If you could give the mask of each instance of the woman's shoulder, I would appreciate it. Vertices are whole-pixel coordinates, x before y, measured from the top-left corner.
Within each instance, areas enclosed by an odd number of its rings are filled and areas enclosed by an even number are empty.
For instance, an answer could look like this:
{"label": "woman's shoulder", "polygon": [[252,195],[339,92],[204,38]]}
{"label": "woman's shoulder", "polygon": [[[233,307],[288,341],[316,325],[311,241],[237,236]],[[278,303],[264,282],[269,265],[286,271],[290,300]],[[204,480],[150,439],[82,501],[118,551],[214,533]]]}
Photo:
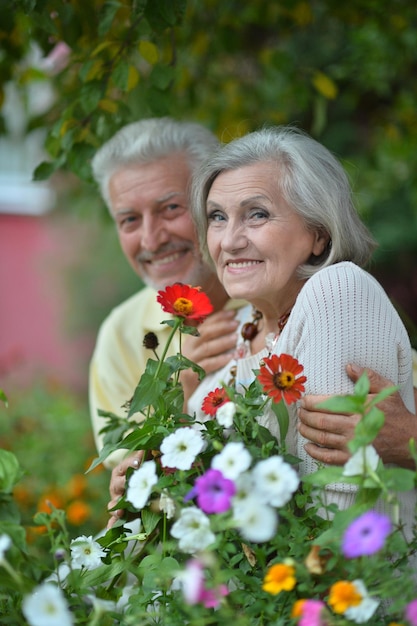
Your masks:
{"label": "woman's shoulder", "polygon": [[375,290],[385,293],[379,282],[368,272],[354,263],[349,261],[343,261],[324,268],[315,273],[307,282],[305,286],[306,290],[314,289],[320,286],[322,290],[326,287],[334,289],[335,288],[342,291],[352,288],[359,289],[361,288]]}

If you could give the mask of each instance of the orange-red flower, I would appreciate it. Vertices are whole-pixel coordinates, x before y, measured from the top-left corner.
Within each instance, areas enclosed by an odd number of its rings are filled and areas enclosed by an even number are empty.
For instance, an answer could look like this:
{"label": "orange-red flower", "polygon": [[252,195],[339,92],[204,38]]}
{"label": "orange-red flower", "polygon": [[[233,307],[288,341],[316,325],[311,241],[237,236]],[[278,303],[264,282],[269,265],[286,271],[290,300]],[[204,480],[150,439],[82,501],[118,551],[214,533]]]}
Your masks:
{"label": "orange-red flower", "polygon": [[158,291],[157,300],[161,305],[164,311],[173,315],[185,318],[187,320],[195,320],[200,322],[213,311],[213,307],[207,295],[198,288],[194,288],[180,283],[177,283],[171,286],[167,286],[164,291]]}
{"label": "orange-red flower", "polygon": [[265,357],[257,377],[262,386],[265,393],[272,398],[273,402],[278,402],[283,398],[288,405],[296,402],[301,396],[305,389],[304,384],[307,379],[305,376],[299,376],[303,370],[303,366],[296,359],[291,356],[286,354],[282,354],[278,356],[274,354],[270,357]]}
{"label": "orange-red flower", "polygon": [[208,394],[204,399],[201,408],[203,412],[210,416],[214,417],[219,407],[229,401],[229,399],[224,388],[217,388]]}

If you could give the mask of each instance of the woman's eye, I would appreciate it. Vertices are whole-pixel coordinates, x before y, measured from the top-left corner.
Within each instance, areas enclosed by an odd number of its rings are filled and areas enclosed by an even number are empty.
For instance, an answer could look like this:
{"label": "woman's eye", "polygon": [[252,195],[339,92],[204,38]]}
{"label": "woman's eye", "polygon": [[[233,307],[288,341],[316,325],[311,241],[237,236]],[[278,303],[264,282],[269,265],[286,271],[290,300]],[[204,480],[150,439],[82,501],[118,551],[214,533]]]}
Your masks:
{"label": "woman's eye", "polygon": [[264,209],[254,209],[249,213],[248,217],[248,221],[256,221],[267,220],[269,216],[269,212]]}
{"label": "woman's eye", "polygon": [[211,212],[207,214],[207,218],[208,222],[215,222],[222,221],[225,219],[223,215],[223,214],[218,211],[211,211]]}

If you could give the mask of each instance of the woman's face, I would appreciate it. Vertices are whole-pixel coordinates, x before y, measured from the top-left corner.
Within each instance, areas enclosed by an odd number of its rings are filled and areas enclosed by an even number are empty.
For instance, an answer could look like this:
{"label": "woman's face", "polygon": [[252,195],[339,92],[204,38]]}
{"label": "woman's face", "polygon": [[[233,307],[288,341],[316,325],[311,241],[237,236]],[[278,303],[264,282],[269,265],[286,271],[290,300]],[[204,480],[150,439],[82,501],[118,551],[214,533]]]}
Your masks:
{"label": "woman's face", "polygon": [[327,237],[315,232],[308,231],[303,221],[284,200],[275,181],[279,178],[278,166],[270,162],[260,162],[235,170],[223,172],[214,180],[207,199],[208,230],[207,235],[208,248],[217,270],[218,276],[231,298],[245,298],[264,312],[271,308],[278,314],[283,314],[285,308],[292,305],[304,282],[297,278],[296,269],[313,255],[321,254],[327,242]]}

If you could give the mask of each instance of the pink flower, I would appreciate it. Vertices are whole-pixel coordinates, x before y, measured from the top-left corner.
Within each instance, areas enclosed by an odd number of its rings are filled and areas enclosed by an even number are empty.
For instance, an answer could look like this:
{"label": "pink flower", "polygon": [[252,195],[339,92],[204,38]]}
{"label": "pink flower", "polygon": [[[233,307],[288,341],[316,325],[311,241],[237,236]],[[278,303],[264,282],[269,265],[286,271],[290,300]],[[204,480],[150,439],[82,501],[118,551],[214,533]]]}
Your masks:
{"label": "pink flower", "polygon": [[220,585],[214,588],[207,588],[205,585],[205,580],[203,564],[199,559],[192,559],[187,562],[185,571],[180,575],[179,579],[181,584],[185,602],[190,605],[201,604],[206,608],[216,608],[220,605],[221,599],[229,593],[226,585]]}
{"label": "pink flower", "polygon": [[223,476],[221,471],[214,469],[208,469],[204,474],[196,479],[194,488],[186,495],[186,500],[196,497],[199,508],[204,512],[208,514],[213,513],[220,513],[225,512],[231,508],[231,500],[237,491],[233,481]]}
{"label": "pink flower", "polygon": [[327,622],[325,618],[325,605],[323,601],[311,599],[308,599],[302,602],[301,616],[297,626],[326,626]]}
{"label": "pink flower", "polygon": [[417,599],[415,599],[408,604],[405,611],[405,615],[406,619],[410,622],[411,626],[417,626]]}

